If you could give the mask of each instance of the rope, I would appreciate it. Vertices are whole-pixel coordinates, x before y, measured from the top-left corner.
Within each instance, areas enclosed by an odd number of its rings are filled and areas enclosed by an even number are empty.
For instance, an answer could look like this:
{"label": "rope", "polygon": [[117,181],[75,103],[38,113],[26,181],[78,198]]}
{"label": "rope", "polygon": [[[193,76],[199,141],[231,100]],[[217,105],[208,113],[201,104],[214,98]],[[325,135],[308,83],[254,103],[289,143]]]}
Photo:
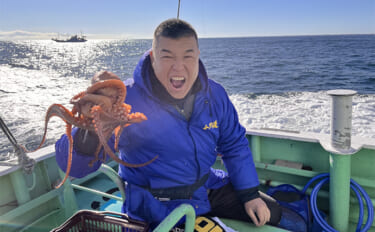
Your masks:
{"label": "rope", "polygon": [[[23,169],[26,174],[31,174],[33,171],[35,164],[35,160],[31,158],[30,158],[26,155],[25,150],[22,146],[17,143],[17,141],[3,120],[0,115],[0,126],[3,131],[13,146],[15,155],[18,157],[18,165],[21,165]],[[4,164],[4,162],[1,162],[0,164]]]}

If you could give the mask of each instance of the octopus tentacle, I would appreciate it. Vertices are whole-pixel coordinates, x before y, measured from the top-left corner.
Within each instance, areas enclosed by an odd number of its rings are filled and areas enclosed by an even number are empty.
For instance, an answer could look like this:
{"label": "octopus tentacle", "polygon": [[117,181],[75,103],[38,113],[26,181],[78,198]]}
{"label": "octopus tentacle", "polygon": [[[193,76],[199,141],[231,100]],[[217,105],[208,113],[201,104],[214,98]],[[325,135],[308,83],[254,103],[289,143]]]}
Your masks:
{"label": "octopus tentacle", "polygon": [[123,102],[122,107],[126,110],[126,114],[130,114],[131,110],[132,106],[131,108],[131,105],[124,103]]}
{"label": "octopus tentacle", "polygon": [[112,159],[121,164],[128,167],[133,167],[133,168],[145,166],[154,161],[158,156],[155,157],[151,160],[147,162],[140,164],[134,164],[128,163],[122,160],[116,155],[115,155],[111,149],[108,145],[104,135],[103,132],[103,126],[101,123],[100,119],[101,107],[99,106],[93,106],[92,110],[94,117],[94,123],[96,132],[98,135],[100,141],[103,146],[104,150],[104,152],[108,154]]}
{"label": "octopus tentacle", "polygon": [[75,103],[77,100],[85,95],[86,95],[86,91],[83,91],[77,94],[71,98],[70,103]]}
{"label": "octopus tentacle", "polygon": [[73,104],[72,113],[74,115],[80,111],[79,106],[77,103],[79,100],[80,99],[85,95],[86,95],[86,92],[84,91],[82,92],[81,92],[73,97],[72,99],[71,97],[70,103]]}
{"label": "octopus tentacle", "polygon": [[70,111],[60,104],[52,104],[48,109],[45,117],[45,121],[44,132],[41,143],[39,145],[36,149],[32,150],[28,150],[25,148],[24,148],[26,152],[34,152],[39,149],[41,148],[45,141],[46,137],[49,120],[54,116],[57,116],[64,120],[67,123],[71,123],[71,124],[75,123],[75,120],[73,115]]}
{"label": "octopus tentacle", "polygon": [[[100,160],[99,157],[100,151],[102,150],[103,146],[102,144],[99,144],[97,147],[95,152],[94,155],[95,158],[89,162],[89,166],[91,167],[95,164],[94,163]],[[103,153],[103,160],[107,159],[106,158],[105,153]]]}
{"label": "octopus tentacle", "polygon": [[129,114],[128,117],[128,123],[138,123],[143,121],[148,119],[147,118],[144,114],[137,112],[135,113]]}
{"label": "octopus tentacle", "polygon": [[64,179],[55,187],[58,188],[59,188],[65,183],[69,176],[72,164],[73,144],[73,139],[71,133],[72,129],[72,125],[67,123],[66,126],[66,134],[68,138],[69,142],[69,147],[68,160]]}
{"label": "octopus tentacle", "polygon": [[124,127],[122,126],[118,126],[117,129],[116,127],[114,132],[115,136],[115,142],[114,147],[115,151],[118,151],[118,147],[119,139],[124,128],[125,127],[129,124],[125,125]]}
{"label": "octopus tentacle", "polygon": [[107,88],[107,87],[120,89],[119,90],[119,94],[118,92],[119,97],[116,102],[117,103],[123,103],[125,100],[126,94],[127,92],[126,87],[122,81],[120,80],[114,79],[110,79],[112,80],[108,80],[100,81],[96,83],[87,89],[86,93],[94,93],[98,90],[102,88]]}

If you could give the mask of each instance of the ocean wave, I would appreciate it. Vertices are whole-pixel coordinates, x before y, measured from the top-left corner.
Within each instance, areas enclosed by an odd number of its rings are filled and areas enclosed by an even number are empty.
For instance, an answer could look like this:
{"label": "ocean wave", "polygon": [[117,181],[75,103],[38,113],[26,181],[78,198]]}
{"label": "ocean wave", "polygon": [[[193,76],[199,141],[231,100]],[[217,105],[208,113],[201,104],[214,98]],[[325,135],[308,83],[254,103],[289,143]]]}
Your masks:
{"label": "ocean wave", "polygon": [[[330,133],[330,99],[325,90],[343,88],[356,90],[359,94],[353,97],[353,135],[375,138],[374,111],[375,107],[374,68],[374,54],[367,52],[374,49],[374,36],[356,35],[358,36],[318,36],[200,39],[201,58],[204,63],[210,78],[222,84],[229,94],[238,112],[242,124],[247,128],[272,128],[295,131]],[[0,42],[0,115],[9,126],[12,132],[20,143],[33,147],[40,141],[44,128],[44,115],[48,107],[54,103],[60,103],[69,107],[70,98],[88,86],[89,80],[95,72],[104,69],[114,72],[123,80],[130,78],[141,55],[151,47],[151,40],[88,41],[84,43],[63,44],[48,40],[42,41],[24,41]],[[53,118],[49,125],[46,145],[53,144],[65,131],[63,120]],[[0,136],[0,153],[12,147],[4,136]]]}
{"label": "ocean wave", "polygon": [[[238,112],[241,124],[248,129],[270,128],[306,132],[311,132],[329,134],[331,129],[330,127],[331,113],[331,99],[325,90],[316,92],[289,92],[281,94],[234,94],[229,97],[234,104]],[[356,95],[353,97],[352,126],[352,135],[362,137],[375,138],[375,125],[374,121],[375,105],[375,94],[365,94],[363,95]]]}

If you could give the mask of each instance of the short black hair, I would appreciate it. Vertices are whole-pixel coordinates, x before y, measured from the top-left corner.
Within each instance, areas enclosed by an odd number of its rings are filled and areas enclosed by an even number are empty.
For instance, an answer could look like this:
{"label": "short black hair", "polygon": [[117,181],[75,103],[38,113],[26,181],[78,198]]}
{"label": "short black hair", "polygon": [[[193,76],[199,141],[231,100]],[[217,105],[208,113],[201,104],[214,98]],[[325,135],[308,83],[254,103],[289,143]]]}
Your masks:
{"label": "short black hair", "polygon": [[154,40],[156,40],[161,36],[168,38],[175,39],[183,38],[184,37],[188,37],[193,36],[198,42],[198,37],[196,32],[194,28],[187,22],[180,19],[174,18],[163,21],[164,22],[160,23],[159,26],[155,29],[154,34]]}

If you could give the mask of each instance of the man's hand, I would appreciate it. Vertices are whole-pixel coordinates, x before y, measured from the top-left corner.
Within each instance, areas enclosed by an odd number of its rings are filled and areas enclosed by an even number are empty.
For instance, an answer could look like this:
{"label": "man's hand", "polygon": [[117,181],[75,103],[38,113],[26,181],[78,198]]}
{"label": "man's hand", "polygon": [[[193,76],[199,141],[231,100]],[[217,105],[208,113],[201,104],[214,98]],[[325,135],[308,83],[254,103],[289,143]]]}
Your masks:
{"label": "man's hand", "polygon": [[258,197],[245,203],[245,209],[247,213],[250,217],[255,225],[258,226],[262,226],[267,223],[270,219],[271,216],[270,211],[266,204],[262,199]]}

